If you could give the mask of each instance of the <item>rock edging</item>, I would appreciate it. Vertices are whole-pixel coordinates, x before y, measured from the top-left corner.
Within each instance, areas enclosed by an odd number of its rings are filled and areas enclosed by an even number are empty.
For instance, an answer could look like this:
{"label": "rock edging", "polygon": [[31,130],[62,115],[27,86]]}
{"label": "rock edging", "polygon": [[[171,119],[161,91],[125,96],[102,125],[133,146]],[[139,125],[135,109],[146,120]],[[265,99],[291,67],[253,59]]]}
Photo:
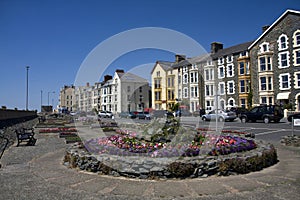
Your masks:
{"label": "rock edging", "polygon": [[168,158],[154,158],[135,156],[124,157],[115,155],[108,155],[104,154],[100,155],[92,155],[79,145],[75,144],[67,150],[64,159],[64,165],[71,168],[75,168],[86,171],[115,176],[117,177],[122,176],[130,178],[149,179],[183,178],[205,178],[212,175],[223,176],[249,173],[250,172],[257,171],[270,166],[278,162],[276,148],[271,144],[259,143],[258,147],[254,150],[219,156],[204,156]]}

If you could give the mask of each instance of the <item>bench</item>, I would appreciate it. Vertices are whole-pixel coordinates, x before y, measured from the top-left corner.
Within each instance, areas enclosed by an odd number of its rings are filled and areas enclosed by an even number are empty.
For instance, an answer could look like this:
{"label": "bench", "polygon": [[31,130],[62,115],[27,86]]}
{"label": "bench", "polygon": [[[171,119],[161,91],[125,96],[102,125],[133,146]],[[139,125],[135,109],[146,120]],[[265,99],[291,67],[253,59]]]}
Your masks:
{"label": "bench", "polygon": [[16,130],[17,140],[18,141],[17,145],[18,147],[20,143],[24,141],[26,141],[28,146],[34,146],[36,142],[36,140],[38,139],[34,138],[34,129],[32,128],[28,129],[26,128],[22,128],[24,129],[20,129]]}

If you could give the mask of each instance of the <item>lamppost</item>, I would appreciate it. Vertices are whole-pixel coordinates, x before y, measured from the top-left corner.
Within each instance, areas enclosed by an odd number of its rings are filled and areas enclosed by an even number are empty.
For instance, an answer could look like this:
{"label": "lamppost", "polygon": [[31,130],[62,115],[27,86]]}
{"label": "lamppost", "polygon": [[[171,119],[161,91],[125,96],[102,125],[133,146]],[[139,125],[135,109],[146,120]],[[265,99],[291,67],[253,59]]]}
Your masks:
{"label": "lamppost", "polygon": [[31,67],[27,66],[26,67],[26,110],[28,110],[28,76],[29,68]]}
{"label": "lamppost", "polygon": [[55,94],[55,91],[51,91],[53,92],[48,92],[48,107],[50,105],[49,102],[49,94],[51,93]]}

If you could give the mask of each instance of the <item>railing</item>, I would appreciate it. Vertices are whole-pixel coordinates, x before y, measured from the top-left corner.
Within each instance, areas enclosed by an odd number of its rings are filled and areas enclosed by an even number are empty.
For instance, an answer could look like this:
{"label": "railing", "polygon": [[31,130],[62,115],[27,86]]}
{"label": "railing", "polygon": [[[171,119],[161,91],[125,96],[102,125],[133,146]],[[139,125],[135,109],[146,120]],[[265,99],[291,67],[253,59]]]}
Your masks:
{"label": "railing", "polygon": [[[7,147],[9,143],[9,139],[5,137],[4,136],[4,132],[2,129],[0,132],[0,152],[1,150],[0,157],[0,161],[2,157],[4,153],[4,152]],[[1,165],[0,163],[0,167],[1,169]]]}

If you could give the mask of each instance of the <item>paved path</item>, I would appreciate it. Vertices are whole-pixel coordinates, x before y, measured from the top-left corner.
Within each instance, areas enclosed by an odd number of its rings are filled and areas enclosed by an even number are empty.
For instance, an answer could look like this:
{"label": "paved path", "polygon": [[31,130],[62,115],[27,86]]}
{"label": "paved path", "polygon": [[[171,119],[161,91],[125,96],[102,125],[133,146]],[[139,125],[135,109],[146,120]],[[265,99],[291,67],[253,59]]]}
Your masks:
{"label": "paved path", "polygon": [[2,166],[0,170],[0,199],[88,199],[199,199],[268,199],[272,200],[293,199],[299,199],[300,193],[300,148],[290,148],[279,145],[277,145],[280,163],[261,171],[243,175],[224,177],[215,177],[180,180],[162,180],[158,181],[118,178],[86,173],[65,167],[62,162],[66,146],[63,139],[58,138],[57,134],[37,134],[38,141],[35,146],[23,146],[17,147],[13,145],[5,152],[1,160]]}

